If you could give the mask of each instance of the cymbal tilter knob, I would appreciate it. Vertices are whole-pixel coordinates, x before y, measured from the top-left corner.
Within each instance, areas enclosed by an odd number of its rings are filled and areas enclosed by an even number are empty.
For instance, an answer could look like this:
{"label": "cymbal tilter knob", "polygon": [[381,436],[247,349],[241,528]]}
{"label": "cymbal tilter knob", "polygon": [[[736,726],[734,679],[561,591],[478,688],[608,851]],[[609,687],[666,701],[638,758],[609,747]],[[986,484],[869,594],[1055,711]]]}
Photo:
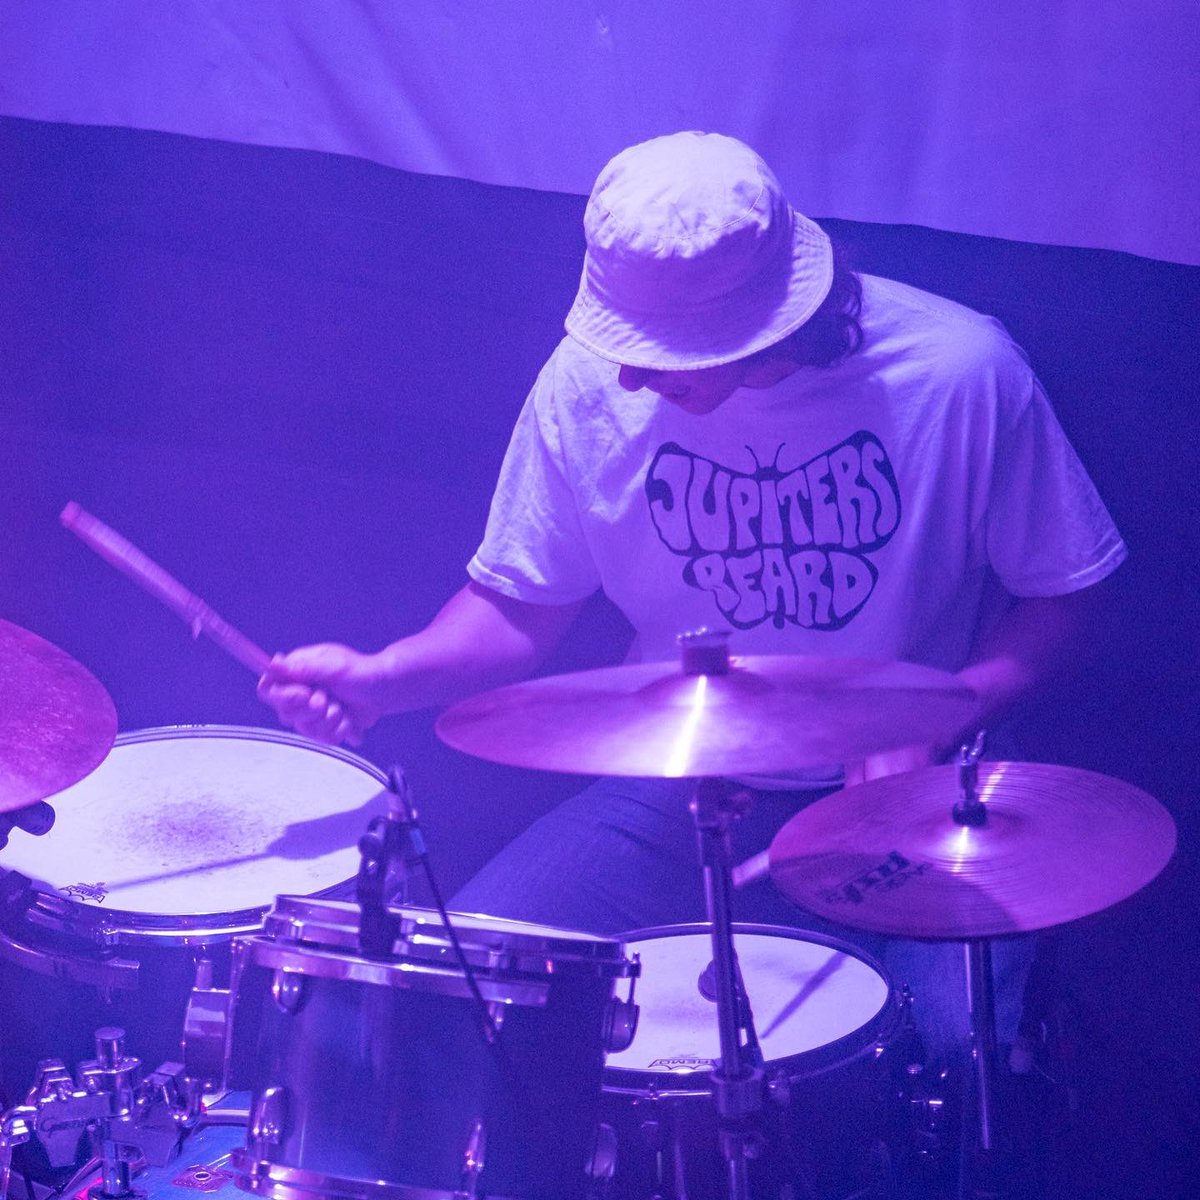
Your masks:
{"label": "cymbal tilter knob", "polygon": [[729,630],[714,630],[704,627],[679,634],[676,639],[680,652],[681,670],[684,675],[724,675],[729,673],[730,667],[728,643],[730,636]]}
{"label": "cymbal tilter knob", "polygon": [[963,796],[954,806],[952,812],[954,821],[961,826],[982,827],[988,822],[986,808],[977,796],[978,766],[984,747],[986,731],[981,729],[972,743],[961,745],[958,765],[958,783]]}

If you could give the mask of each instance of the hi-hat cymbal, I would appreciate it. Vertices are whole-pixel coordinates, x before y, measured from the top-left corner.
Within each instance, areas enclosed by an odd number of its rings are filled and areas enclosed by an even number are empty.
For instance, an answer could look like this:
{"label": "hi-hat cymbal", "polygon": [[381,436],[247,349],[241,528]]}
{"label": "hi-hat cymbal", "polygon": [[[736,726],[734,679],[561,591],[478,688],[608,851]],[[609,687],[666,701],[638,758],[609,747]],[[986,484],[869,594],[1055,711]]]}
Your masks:
{"label": "hi-hat cymbal", "polygon": [[507,765],[590,775],[675,778],[775,773],[854,760],[885,749],[946,738],[968,723],[976,709],[976,694],[947,673],[913,664],[854,659],[734,655],[727,674],[687,674],[673,663],[636,664],[537,679],[477,695],[447,710],[437,722],[437,733],[452,747]]}
{"label": "hi-hat cymbal", "polygon": [[1173,854],[1176,838],[1173,820],[1162,805],[1135,786],[1086,770],[1035,763],[979,763],[977,793],[986,808],[983,826],[959,825],[952,817],[953,804],[961,797],[956,766],[936,767],[876,780],[824,797],[786,822],[769,850],[771,877],[782,893],[803,908],[841,924],[892,935],[961,940],[1048,928],[1100,911],[1137,892],[1157,876]]}
{"label": "hi-hat cymbal", "polygon": [[86,776],[105,758],[115,739],[118,719],[110,696],[90,672],[60,649],[27,630],[0,619],[0,813],[23,808],[56,793]]}

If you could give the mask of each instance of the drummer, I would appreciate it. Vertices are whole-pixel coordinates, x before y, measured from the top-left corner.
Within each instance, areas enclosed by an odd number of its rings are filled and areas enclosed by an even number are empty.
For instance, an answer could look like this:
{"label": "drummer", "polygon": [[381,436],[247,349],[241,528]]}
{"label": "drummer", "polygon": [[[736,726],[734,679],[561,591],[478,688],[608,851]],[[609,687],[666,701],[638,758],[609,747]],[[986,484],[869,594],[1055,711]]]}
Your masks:
{"label": "drummer", "polygon": [[[383,715],[446,703],[536,672],[594,591],[603,590],[634,626],[633,659],[673,661],[680,630],[731,627],[734,652],[906,660],[954,672],[982,698],[984,724],[994,724],[1084,646],[1096,585],[1119,565],[1127,552],[1023,354],[995,320],[897,282],[851,272],[820,227],[791,208],[771,170],[745,144],[721,135],[687,132],[650,140],[621,152],[601,171],[586,208],[584,274],[561,341],[535,382],[514,431],[468,581],[426,628],[370,654],[332,643],[303,647],[274,660],[259,690],[285,723],[316,739],[354,744]],[[459,892],[452,907],[605,934],[704,918],[703,898],[684,781],[603,779],[534,824]],[[737,829],[739,854],[760,851],[796,809],[836,787],[944,761],[965,731],[947,731],[947,739],[813,771],[754,781],[754,808]],[[936,1052],[965,1037],[961,951],[950,945],[869,939],[843,930],[840,936],[877,949],[894,977],[912,985],[919,1022]],[[737,919],[820,927],[760,883],[737,896]],[[999,1036],[1012,1038],[1018,1013],[1021,956],[996,952]]]}

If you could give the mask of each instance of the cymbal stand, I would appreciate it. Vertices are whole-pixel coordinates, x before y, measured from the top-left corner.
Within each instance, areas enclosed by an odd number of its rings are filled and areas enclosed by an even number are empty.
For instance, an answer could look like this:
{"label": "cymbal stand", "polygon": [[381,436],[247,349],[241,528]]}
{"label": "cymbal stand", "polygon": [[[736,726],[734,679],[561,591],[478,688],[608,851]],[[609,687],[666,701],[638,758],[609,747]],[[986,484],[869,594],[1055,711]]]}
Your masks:
{"label": "cymbal stand", "polygon": [[[751,1011],[738,966],[732,928],[732,863],[729,835],[733,822],[745,813],[750,799],[745,792],[735,793],[725,782],[714,778],[698,778],[690,808],[696,825],[711,940],[721,1063],[711,1073],[721,1152],[726,1164],[730,1200],[749,1200],[748,1157],[762,1137],[760,1116],[763,1105],[763,1070]],[[729,674],[728,631],[703,628],[678,635],[682,674],[697,677]]]}
{"label": "cymbal stand", "polygon": [[977,1148],[985,1158],[994,1150],[993,1124],[994,1117],[993,1106],[997,1044],[995,1025],[991,948],[989,939],[972,939],[965,944],[966,977],[970,1018],[971,1053],[976,1091],[977,1117]]}
{"label": "cymbal stand", "polygon": [[[964,945],[966,986],[970,1029],[970,1049],[975,1097],[975,1116],[971,1191],[977,1196],[994,1196],[996,1170],[994,1110],[997,1045],[991,947],[990,938],[968,939]],[[983,753],[985,732],[981,730],[971,745],[961,746],[958,769],[962,798],[954,804],[952,815],[958,825],[980,828],[987,824],[987,808],[977,795],[978,764]]]}
{"label": "cymbal stand", "polygon": [[726,1165],[730,1200],[749,1200],[748,1158],[750,1149],[761,1137],[759,1121],[763,1102],[763,1076],[748,998],[741,983],[733,938],[731,904],[732,874],[729,833],[732,822],[745,812],[745,798],[734,795],[719,779],[698,779],[690,807],[696,823],[712,949],[721,1064],[711,1071],[712,1091],[718,1117],[720,1148]]}

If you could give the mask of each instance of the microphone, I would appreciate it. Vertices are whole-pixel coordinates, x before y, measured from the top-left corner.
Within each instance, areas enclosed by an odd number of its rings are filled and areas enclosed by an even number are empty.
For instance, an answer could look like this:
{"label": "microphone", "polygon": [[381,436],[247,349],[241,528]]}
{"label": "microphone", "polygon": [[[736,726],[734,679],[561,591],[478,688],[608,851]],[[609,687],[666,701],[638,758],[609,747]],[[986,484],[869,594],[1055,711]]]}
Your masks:
{"label": "microphone", "polygon": [[19,828],[32,836],[43,836],[53,827],[56,817],[54,808],[43,800],[5,813],[0,813],[0,850],[7,844],[9,835],[14,828]]}
{"label": "microphone", "polygon": [[359,840],[360,865],[356,881],[356,898],[360,907],[359,942],[361,951],[369,957],[385,957],[391,953],[399,930],[399,920],[387,907],[407,886],[408,864],[425,862],[426,850],[407,780],[401,768],[393,767],[389,773],[386,815],[374,818]]}
{"label": "microphone", "polygon": [[[745,1046],[751,1062],[758,1067],[762,1067],[765,1061],[759,1044],[749,1000],[741,970],[735,959],[734,968],[735,976],[734,983],[738,1027],[746,1036]],[[715,960],[710,960],[697,979],[697,991],[707,1001],[717,1004],[719,990]]]}
{"label": "microphone", "polygon": [[421,862],[426,856],[426,846],[418,821],[418,815],[412,800],[411,788],[401,767],[393,766],[389,773],[389,785],[388,820],[395,825],[400,835],[399,846],[403,867]]}

